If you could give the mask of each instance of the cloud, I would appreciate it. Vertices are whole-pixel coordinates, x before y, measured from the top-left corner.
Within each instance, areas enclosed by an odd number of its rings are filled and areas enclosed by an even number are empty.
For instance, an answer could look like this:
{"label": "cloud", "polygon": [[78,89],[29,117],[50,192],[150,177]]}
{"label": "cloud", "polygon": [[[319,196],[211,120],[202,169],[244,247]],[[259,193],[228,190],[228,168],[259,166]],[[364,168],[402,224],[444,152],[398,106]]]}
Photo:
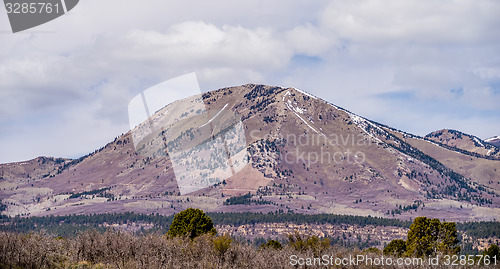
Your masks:
{"label": "cloud", "polygon": [[452,45],[457,43],[476,44],[482,44],[485,40],[489,42],[497,41],[500,37],[492,34],[498,27],[500,23],[498,16],[500,9],[500,3],[493,0],[480,2],[472,0],[458,1],[453,0],[437,1],[413,0],[405,1],[391,0],[387,1],[377,0],[357,0],[355,1],[332,1],[322,16],[321,21],[326,27],[332,29],[338,36],[354,41],[376,44],[389,44],[400,43],[409,44]]}
{"label": "cloud", "polygon": [[[206,88],[216,85],[221,87],[259,81],[264,83],[264,73],[284,69],[293,55],[293,48],[275,37],[272,29],[261,28],[249,29],[239,26],[218,26],[200,21],[188,21],[172,25],[163,31],[130,29],[119,34],[95,37],[93,43],[76,47],[59,45],[53,50],[48,46],[51,35],[43,35],[17,41],[27,49],[12,46],[11,53],[4,53],[0,65],[0,127],[3,150],[0,162],[26,159],[41,155],[71,157],[93,151],[97,144],[93,139],[99,136],[101,144],[105,144],[109,138],[127,130],[127,105],[132,97],[149,86],[187,72],[196,71]],[[80,141],[78,146],[68,146],[75,141]],[[19,149],[14,153],[8,153],[15,148]],[[37,136],[26,143],[28,138]],[[103,134],[104,129],[110,133]]]}
{"label": "cloud", "polygon": [[277,68],[282,68],[286,66],[293,52],[289,47],[274,38],[274,34],[271,30],[263,28],[247,29],[240,26],[227,26],[219,27],[199,21],[189,21],[171,26],[165,33],[153,31],[133,30],[126,35],[114,56],[121,59],[135,61],[164,61],[176,66],[212,66],[216,67],[225,66],[237,66],[262,70],[263,72]]}
{"label": "cloud", "polygon": [[[26,33],[13,35],[2,33],[2,47],[0,51],[0,149],[0,162],[27,159],[41,155],[72,157],[93,151],[127,129],[127,104],[132,97],[156,83],[191,72],[196,72],[203,91],[250,83],[290,86],[301,88],[369,118],[422,135],[444,123],[453,123],[453,128],[467,131],[483,137],[500,134],[500,128],[487,123],[500,120],[499,96],[500,88],[500,36],[495,34],[500,27],[500,4],[496,1],[390,1],[368,0],[344,1],[252,1],[243,3],[217,0],[211,2],[195,1],[160,1],[132,2],[87,0],[66,15]],[[6,14],[0,12],[0,21],[4,30],[8,29]]]}
{"label": "cloud", "polygon": [[[500,118],[500,110],[496,104],[499,100],[493,85],[498,85],[499,77],[497,68],[500,64],[498,41],[500,36],[492,34],[500,27],[500,4],[496,1],[394,1],[361,0],[357,1],[331,1],[320,17],[319,26],[343,43],[342,49],[333,53],[327,67],[338,75],[346,71],[347,84],[336,79],[330,79],[334,84],[357,92],[357,99],[342,100],[347,106],[375,117],[384,122],[395,123],[395,116],[381,106],[388,106],[387,102],[380,104],[385,93],[402,93],[410,91],[414,94],[398,101],[408,104],[431,104],[424,107],[430,111],[422,111],[417,105],[412,106],[414,115],[434,116],[431,112],[446,113],[439,108],[451,102],[453,106],[477,117],[482,117],[476,112],[485,111],[497,118]],[[426,130],[425,119],[413,121],[416,126],[413,130]],[[353,74],[358,74],[360,81],[350,81]],[[452,89],[462,89],[460,97],[453,93]],[[367,106],[361,107],[358,99],[363,99]],[[448,111],[448,117],[452,118],[456,110]],[[478,129],[475,133],[489,133]],[[397,106],[396,110],[406,108]],[[424,135],[423,131],[416,132]],[[459,127],[467,127],[463,124]]]}
{"label": "cloud", "polygon": [[316,27],[309,23],[298,26],[289,31],[285,33],[285,38],[286,42],[292,46],[296,54],[300,54],[310,56],[316,56],[321,57],[325,55],[332,47],[336,42],[336,40],[329,37],[328,32]]}

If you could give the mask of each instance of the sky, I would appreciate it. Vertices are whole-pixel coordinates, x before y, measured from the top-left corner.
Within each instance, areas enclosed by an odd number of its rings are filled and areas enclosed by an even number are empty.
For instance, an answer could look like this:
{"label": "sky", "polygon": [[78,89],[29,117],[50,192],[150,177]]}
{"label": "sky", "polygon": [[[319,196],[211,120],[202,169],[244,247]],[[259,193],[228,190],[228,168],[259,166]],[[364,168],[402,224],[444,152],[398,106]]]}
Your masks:
{"label": "sky", "polygon": [[202,91],[216,90],[223,87],[255,83],[299,88],[369,119],[421,136],[433,131],[446,128],[459,130],[485,139],[500,134],[500,1],[454,0],[435,1],[419,0],[397,0],[307,1],[303,0],[243,1],[143,0],[139,1],[99,0],[84,0],[66,14],[50,22],[31,29],[13,34],[4,7],[0,8],[0,163],[28,160],[40,156],[75,158],[94,151],[129,130],[127,106],[134,96],[153,85],[195,71]]}

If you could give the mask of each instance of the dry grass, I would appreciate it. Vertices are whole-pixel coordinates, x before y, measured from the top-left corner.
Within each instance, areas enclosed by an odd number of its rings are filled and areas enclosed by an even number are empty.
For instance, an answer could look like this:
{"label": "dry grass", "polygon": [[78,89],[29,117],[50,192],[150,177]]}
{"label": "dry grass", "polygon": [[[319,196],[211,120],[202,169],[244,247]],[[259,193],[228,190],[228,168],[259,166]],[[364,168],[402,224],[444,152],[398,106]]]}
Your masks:
{"label": "dry grass", "polygon": [[[298,249],[292,245],[286,245],[281,249],[265,248],[260,250],[256,247],[245,243],[239,243],[226,236],[217,237],[206,235],[192,240],[185,238],[168,238],[161,235],[135,236],[121,231],[108,231],[102,234],[95,231],[88,231],[72,239],[55,238],[38,234],[32,234],[0,233],[0,268],[116,268],[120,269],[131,268],[275,268],[306,268],[302,266],[293,267],[290,263],[290,256],[294,255],[305,258],[319,257],[326,255],[337,257],[349,257],[349,255],[367,255],[372,258],[381,256],[377,253],[371,252],[351,251],[333,246],[309,247]],[[385,268],[445,268],[445,266],[379,266]],[[349,266],[337,268],[378,268],[370,266]],[[330,268],[326,266],[308,266],[307,268]],[[452,268],[462,268],[460,265]]]}

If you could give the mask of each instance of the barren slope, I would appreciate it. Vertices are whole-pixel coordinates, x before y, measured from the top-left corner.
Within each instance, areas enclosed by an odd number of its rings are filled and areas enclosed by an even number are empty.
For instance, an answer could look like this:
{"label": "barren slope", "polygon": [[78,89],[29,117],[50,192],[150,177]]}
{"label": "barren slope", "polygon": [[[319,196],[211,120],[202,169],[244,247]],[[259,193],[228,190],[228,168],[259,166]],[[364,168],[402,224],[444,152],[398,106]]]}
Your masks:
{"label": "barren slope", "polygon": [[[201,97],[207,109],[206,113],[193,107],[189,98],[167,106],[153,115],[148,124],[159,124],[165,127],[159,134],[146,132],[146,122],[87,157],[77,161],[62,160],[49,166],[29,166],[35,176],[28,181],[20,163],[0,166],[1,183],[0,195],[9,215],[25,214],[36,215],[134,211],[170,214],[192,206],[211,211],[291,211],[301,213],[332,213],[407,218],[423,215],[460,220],[497,218],[500,201],[497,195],[487,192],[498,191],[499,161],[479,159],[468,162],[466,158],[458,159],[449,156],[456,153],[434,144],[404,135],[387,127],[367,120],[297,89],[248,84],[243,86],[226,88],[206,93]],[[236,152],[237,138],[228,127],[237,126],[241,119],[248,163],[231,164],[233,175],[225,176],[222,169],[227,164],[202,161],[209,155],[217,155],[223,146],[229,152]],[[215,185],[182,195],[174,168],[183,170],[194,184],[210,183]],[[202,131],[209,126],[211,134],[205,137]],[[220,137],[222,142],[206,144],[210,139],[216,142]],[[172,122],[173,112],[179,120]],[[187,145],[190,151],[179,150]],[[163,143],[166,150],[158,150]],[[134,139],[141,142],[134,146]],[[438,149],[432,151],[429,145]]]}

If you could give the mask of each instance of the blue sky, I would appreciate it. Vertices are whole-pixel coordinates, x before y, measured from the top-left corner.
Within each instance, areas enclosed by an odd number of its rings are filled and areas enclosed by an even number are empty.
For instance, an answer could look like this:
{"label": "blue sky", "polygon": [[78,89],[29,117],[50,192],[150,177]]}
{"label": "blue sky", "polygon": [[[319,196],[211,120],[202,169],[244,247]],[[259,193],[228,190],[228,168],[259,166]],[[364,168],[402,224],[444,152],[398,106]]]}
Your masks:
{"label": "blue sky", "polygon": [[300,88],[367,118],[419,135],[443,128],[452,128],[484,138],[500,134],[500,33],[500,1],[433,1],[367,0],[345,1],[174,1],[147,0],[134,2],[85,0],[80,2],[71,12],[53,21],[24,32],[12,34],[5,10],[0,10],[0,153],[0,163],[25,160],[40,156],[77,157],[99,148],[117,136],[128,131],[127,104],[135,95],[152,85],[191,72],[196,72],[202,91],[249,83],[259,83]]}

